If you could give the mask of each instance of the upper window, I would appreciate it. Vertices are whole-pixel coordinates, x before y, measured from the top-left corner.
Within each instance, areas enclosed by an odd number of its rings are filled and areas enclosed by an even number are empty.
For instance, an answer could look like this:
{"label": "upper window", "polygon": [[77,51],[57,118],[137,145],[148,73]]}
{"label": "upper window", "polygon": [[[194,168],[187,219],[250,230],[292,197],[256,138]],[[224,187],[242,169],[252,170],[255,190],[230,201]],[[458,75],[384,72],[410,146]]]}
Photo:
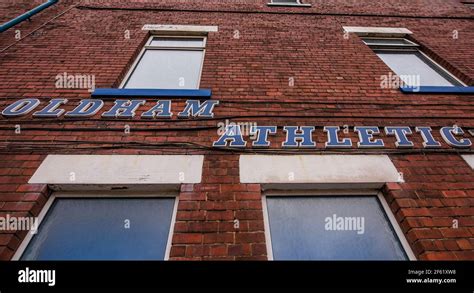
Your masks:
{"label": "upper window", "polygon": [[45,216],[41,221],[37,234],[33,236],[27,245],[21,257],[22,260],[161,260],[165,259],[175,202],[175,198],[62,198],[55,198]]}
{"label": "upper window", "polygon": [[411,47],[417,47],[418,45],[410,41],[403,38],[364,38],[364,43],[370,46],[392,46]]}
{"label": "upper window", "polygon": [[275,3],[290,4],[301,4],[299,0],[273,0],[270,2]]}
{"label": "upper window", "polygon": [[202,68],[206,38],[201,36],[189,37],[152,36],[148,41],[123,83],[123,88],[160,89],[198,89],[199,85]]}
{"label": "upper window", "polygon": [[474,3],[464,3],[465,5],[472,9],[474,9]]}
{"label": "upper window", "polygon": [[305,4],[300,0],[271,0],[271,2],[267,4],[270,5],[279,5],[300,6],[310,6],[310,4]]}
{"label": "upper window", "polygon": [[267,221],[270,236],[267,240],[271,246],[269,250],[275,260],[404,260],[408,258],[396,233],[379,200],[376,196],[352,196],[348,197],[338,196],[266,196]]}
{"label": "upper window", "polygon": [[[417,44],[403,38],[363,38],[364,42],[373,49],[377,56],[385,62],[400,78],[407,86],[464,86],[464,84],[435,62],[419,50]],[[417,84],[414,84],[415,80]]]}

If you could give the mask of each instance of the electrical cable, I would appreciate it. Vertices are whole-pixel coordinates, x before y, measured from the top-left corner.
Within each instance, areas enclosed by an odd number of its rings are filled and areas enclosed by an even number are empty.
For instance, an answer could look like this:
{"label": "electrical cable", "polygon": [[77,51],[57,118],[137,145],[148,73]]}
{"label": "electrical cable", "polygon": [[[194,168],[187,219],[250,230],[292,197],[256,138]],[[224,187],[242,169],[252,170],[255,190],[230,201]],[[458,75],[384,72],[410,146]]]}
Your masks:
{"label": "electrical cable", "polygon": [[50,19],[32,31],[26,35],[15,42],[0,50],[0,53],[2,53],[11,47],[15,45],[34,33],[45,26],[49,23],[57,18],[58,18],[66,13],[72,9],[80,5],[80,4],[85,1],[82,1],[80,2],[69,7],[69,8]]}
{"label": "electrical cable", "polygon": [[[92,140],[36,140],[32,141],[18,140],[11,140],[9,141],[0,141],[0,153],[3,151],[10,153],[13,151],[23,151],[27,150],[37,152],[41,150],[46,151],[56,150],[60,149],[69,151],[99,149],[128,149],[147,150],[149,149],[159,151],[163,149],[178,150],[183,151],[183,149],[212,151],[213,155],[216,151],[223,153],[245,153],[294,154],[331,154],[344,153],[367,154],[402,154],[439,153],[444,154],[448,153],[465,154],[470,154],[474,153],[474,149],[378,149],[334,149],[328,150],[323,148],[305,149],[269,148],[241,148],[229,147],[223,148],[204,145],[192,142],[175,142],[153,143],[130,141],[116,141],[112,142],[108,141]],[[97,145],[94,147],[82,147],[79,145]],[[74,145],[73,149],[70,145]]]}
{"label": "electrical cable", "polygon": [[222,13],[245,14],[293,15],[325,16],[335,16],[358,17],[394,18],[426,19],[458,19],[463,20],[474,19],[474,16],[434,16],[412,15],[399,15],[381,14],[359,13],[347,13],[325,12],[299,12],[277,11],[261,11],[263,10],[256,11],[246,10],[212,9],[181,9],[162,7],[163,8],[149,7],[111,7],[101,6],[82,5],[77,7],[78,9],[101,10],[135,11],[147,11],[170,12],[179,12],[202,13]]}

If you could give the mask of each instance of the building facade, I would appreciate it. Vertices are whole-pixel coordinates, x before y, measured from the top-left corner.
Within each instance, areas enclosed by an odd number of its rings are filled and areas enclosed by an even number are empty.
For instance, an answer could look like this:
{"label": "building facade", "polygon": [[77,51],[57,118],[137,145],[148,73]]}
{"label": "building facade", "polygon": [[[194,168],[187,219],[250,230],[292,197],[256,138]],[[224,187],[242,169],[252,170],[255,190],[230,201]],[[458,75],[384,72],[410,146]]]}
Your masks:
{"label": "building facade", "polygon": [[[211,1],[97,1],[61,0],[0,33],[0,212],[3,228],[0,232],[0,259],[154,259],[177,260],[335,260],[339,259],[438,260],[474,260],[474,66],[474,13],[468,1],[401,1],[337,0],[269,1],[265,0]],[[8,1],[0,6],[2,24],[46,1]],[[31,218],[30,229],[20,229],[22,224]]]}

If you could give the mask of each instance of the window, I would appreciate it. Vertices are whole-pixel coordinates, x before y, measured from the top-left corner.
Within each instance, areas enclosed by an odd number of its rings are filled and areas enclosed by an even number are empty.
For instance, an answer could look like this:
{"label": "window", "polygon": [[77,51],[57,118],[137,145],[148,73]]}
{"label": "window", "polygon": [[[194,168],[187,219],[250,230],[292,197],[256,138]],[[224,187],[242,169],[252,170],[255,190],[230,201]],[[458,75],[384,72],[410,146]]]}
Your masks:
{"label": "window", "polygon": [[461,155],[462,157],[473,170],[474,170],[474,155],[471,155],[467,154],[465,155]]}
{"label": "window", "polygon": [[472,9],[474,9],[474,3],[464,3],[466,6]]}
{"label": "window", "polygon": [[418,46],[414,43],[405,39],[401,38],[392,38],[372,39],[366,38],[365,40],[364,38],[364,43],[370,46],[394,46],[411,47],[415,47]]}
{"label": "window", "polygon": [[435,62],[419,50],[417,44],[403,38],[363,38],[364,43],[371,47],[380,59],[385,62],[390,69],[394,71],[407,86],[415,87],[420,86],[465,86],[464,84]]}
{"label": "window", "polygon": [[299,0],[271,0],[271,2],[267,4],[271,6],[304,6],[308,7],[312,5],[308,4],[305,4],[303,3]]}
{"label": "window", "polygon": [[408,256],[400,239],[404,240],[403,236],[399,239],[391,221],[384,211],[386,208],[381,205],[381,196],[292,196],[279,195],[264,197],[266,231],[269,256],[276,260],[407,260]]}
{"label": "window", "polygon": [[272,0],[272,3],[277,4],[279,3],[284,4],[301,4],[299,0]]}
{"label": "window", "polygon": [[140,55],[122,84],[122,88],[159,89],[198,89],[201,75],[206,39],[205,37],[188,37],[152,36],[148,41]]}
{"label": "window", "polygon": [[40,225],[36,235],[29,234],[20,248],[21,260],[164,260],[167,256],[167,249],[170,244],[169,240],[176,197],[155,198],[149,197],[140,198],[134,197],[93,197],[81,198],[57,195],[52,197],[45,208],[44,215],[40,215]]}

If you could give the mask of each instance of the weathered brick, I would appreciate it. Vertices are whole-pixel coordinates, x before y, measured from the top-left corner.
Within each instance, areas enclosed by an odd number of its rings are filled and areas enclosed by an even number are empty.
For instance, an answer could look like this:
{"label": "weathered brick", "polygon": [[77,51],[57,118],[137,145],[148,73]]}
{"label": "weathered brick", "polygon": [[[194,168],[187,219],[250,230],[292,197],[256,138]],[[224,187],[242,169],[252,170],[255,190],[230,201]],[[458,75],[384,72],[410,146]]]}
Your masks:
{"label": "weathered brick", "polygon": [[184,233],[176,234],[176,232],[173,236],[173,243],[176,244],[192,244],[201,243],[203,238],[202,234],[192,233]]}
{"label": "weathered brick", "polygon": [[[405,94],[396,89],[381,89],[379,78],[390,73],[390,69],[355,35],[343,36],[342,26],[406,27],[415,33],[410,36],[432,58],[468,85],[474,85],[474,59],[472,55],[472,12],[459,1],[438,1],[434,10],[430,0],[405,2],[359,0],[355,5],[342,5],[340,0],[328,0],[304,9],[288,7],[268,7],[265,1],[249,1],[244,4],[230,1],[224,4],[213,1],[189,2],[176,0],[120,2],[109,0],[84,3],[69,10],[59,18],[52,19],[78,1],[62,1],[1,34],[0,49],[15,44],[0,54],[0,109],[22,97],[38,97],[43,107],[51,96],[70,99],[63,109],[70,112],[80,98],[91,98],[88,89],[56,88],[55,76],[64,72],[75,74],[94,74],[98,87],[118,87],[149,36],[140,28],[149,23],[205,25],[219,25],[219,32],[208,35],[199,87],[212,89],[214,98],[220,101],[213,119],[178,120],[175,113],[185,105],[183,100],[173,100],[173,119],[148,121],[137,119],[147,107],[156,103],[155,99],[147,99],[145,106],[138,109],[136,117],[125,122],[131,126],[131,134],[123,134],[124,121],[102,119],[99,113],[89,119],[75,121],[61,118],[51,122],[27,116],[2,120],[0,155],[0,214],[35,215],[42,209],[49,194],[46,185],[27,184],[47,154],[117,154],[128,155],[197,154],[204,155],[202,182],[198,184],[182,184],[179,191],[179,203],[170,257],[177,260],[227,259],[252,260],[266,259],[261,184],[240,184],[239,156],[250,151],[212,149],[212,142],[217,139],[216,124],[227,119],[279,126],[279,133],[269,136],[271,146],[263,152],[289,155],[280,148],[285,135],[280,131],[282,125],[314,125],[317,129],[314,138],[318,145],[318,152],[323,151],[326,136],[322,131],[323,125],[378,125],[389,157],[403,177],[404,183],[389,182],[382,188],[384,196],[419,259],[474,259],[472,241],[474,233],[474,172],[458,154],[450,151],[439,133],[439,127],[457,124],[466,130],[474,125],[472,95]],[[385,136],[383,125],[411,125],[413,134],[408,136],[416,145],[411,151],[395,149],[395,138]],[[435,138],[443,143],[442,148],[434,151],[422,147],[422,138],[413,130],[416,125],[432,126]],[[34,1],[19,0],[0,6],[0,14],[5,21],[35,6]],[[0,260],[10,259],[14,252],[8,245],[0,232]],[[357,133],[343,134],[353,140],[352,153],[360,153],[356,148]],[[26,37],[18,43],[14,35],[17,29]],[[22,135],[13,132],[15,124],[21,124]],[[104,29],[103,23],[115,23],[114,29]],[[32,35],[27,34],[44,23],[43,29]],[[113,100],[105,100],[104,110],[111,107]],[[459,220],[459,229],[453,229],[453,219]],[[234,219],[240,220],[240,229],[234,228]],[[458,39],[451,36],[454,30],[460,32]],[[128,39],[122,34],[127,30],[131,33]],[[239,31],[239,38],[232,37]],[[252,153],[262,152],[253,148]]]}

